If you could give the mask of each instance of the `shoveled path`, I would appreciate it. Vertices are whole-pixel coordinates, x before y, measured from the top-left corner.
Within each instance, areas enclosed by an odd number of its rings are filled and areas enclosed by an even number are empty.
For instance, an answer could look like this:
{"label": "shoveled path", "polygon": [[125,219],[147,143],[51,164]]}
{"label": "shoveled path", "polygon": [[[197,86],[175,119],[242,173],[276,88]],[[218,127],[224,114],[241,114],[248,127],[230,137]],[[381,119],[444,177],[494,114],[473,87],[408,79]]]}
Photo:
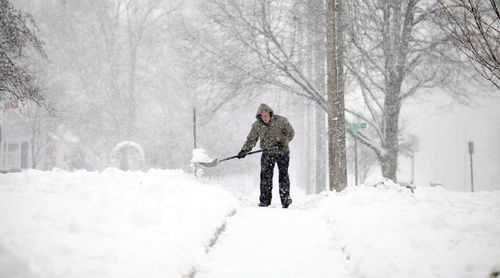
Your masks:
{"label": "shoveled path", "polygon": [[197,268],[196,278],[241,278],[245,277],[252,278],[264,277],[268,278],[281,277],[285,278],[296,277],[334,278],[352,277],[347,270],[347,261],[340,247],[331,236],[323,219],[308,210],[272,208],[249,207],[242,209],[232,217],[228,219],[226,227],[213,247],[208,253],[206,262]]}

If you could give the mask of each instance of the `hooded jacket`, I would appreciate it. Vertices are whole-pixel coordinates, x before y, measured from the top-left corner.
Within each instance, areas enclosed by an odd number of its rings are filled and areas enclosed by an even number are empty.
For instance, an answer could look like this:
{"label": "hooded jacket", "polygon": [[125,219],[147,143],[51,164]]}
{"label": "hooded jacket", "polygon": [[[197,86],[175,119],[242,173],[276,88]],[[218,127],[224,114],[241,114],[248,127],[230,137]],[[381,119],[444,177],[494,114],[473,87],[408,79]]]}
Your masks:
{"label": "hooded jacket", "polygon": [[[274,147],[280,142],[288,149],[288,144],[293,138],[295,133],[293,128],[287,119],[287,118],[279,115],[275,115],[273,110],[265,104],[261,104],[258,109],[256,115],[256,120],[253,124],[242,150],[249,152],[256,144],[259,138],[260,140],[260,148],[264,150]],[[261,112],[269,112],[271,117],[269,123],[265,124],[261,118]]]}

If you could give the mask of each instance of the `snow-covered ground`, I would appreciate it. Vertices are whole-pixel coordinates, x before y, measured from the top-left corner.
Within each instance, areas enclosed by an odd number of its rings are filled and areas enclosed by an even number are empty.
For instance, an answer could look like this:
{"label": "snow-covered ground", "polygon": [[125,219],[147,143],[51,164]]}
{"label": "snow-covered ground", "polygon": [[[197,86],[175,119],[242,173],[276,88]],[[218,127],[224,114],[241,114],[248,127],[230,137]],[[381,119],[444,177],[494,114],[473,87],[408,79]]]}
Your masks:
{"label": "snow-covered ground", "polygon": [[340,193],[316,196],[308,207],[314,208],[329,221],[333,237],[339,240],[346,255],[352,263],[352,270],[357,276],[371,278],[410,277],[447,277],[451,278],[466,277],[498,277],[488,275],[500,271],[500,191],[489,192],[464,193],[447,191],[442,188],[421,187],[416,189],[414,194],[389,181],[381,182],[374,181],[367,186],[350,187]]}
{"label": "snow-covered ground", "polygon": [[220,181],[220,185],[206,179],[197,179],[181,171],[165,170],[151,170],[147,172],[125,172],[111,168],[101,172],[31,171],[0,175],[0,277],[42,277],[159,277],[334,277],[397,278],[444,277],[487,277],[500,267],[500,192],[459,193],[437,188],[417,188],[414,193],[390,182],[370,182],[368,186],[350,187],[340,193],[325,193],[304,198],[292,188],[294,203],[288,210],[282,209],[276,201],[268,208],[256,207],[257,198],[255,180],[247,177],[229,178]]}
{"label": "snow-covered ground", "polygon": [[197,278],[231,278],[236,277],[243,278],[266,277],[301,278],[311,277],[320,278],[350,278],[355,276],[350,275],[347,261],[337,241],[332,239],[327,227],[327,223],[312,211],[301,209],[291,209],[285,210],[280,207],[268,208],[248,207],[244,208],[228,221],[227,226],[214,247],[209,253],[206,261],[197,267]]}
{"label": "snow-covered ground", "polygon": [[163,277],[179,277],[192,271],[192,267],[205,255],[205,249],[217,229],[238,204],[238,200],[219,186],[202,184],[181,171],[153,170],[146,172],[125,172],[110,168],[100,173],[83,171],[73,172],[60,171],[44,172],[32,170],[21,173],[0,175],[0,278],[27,277],[71,278],[76,277]]}

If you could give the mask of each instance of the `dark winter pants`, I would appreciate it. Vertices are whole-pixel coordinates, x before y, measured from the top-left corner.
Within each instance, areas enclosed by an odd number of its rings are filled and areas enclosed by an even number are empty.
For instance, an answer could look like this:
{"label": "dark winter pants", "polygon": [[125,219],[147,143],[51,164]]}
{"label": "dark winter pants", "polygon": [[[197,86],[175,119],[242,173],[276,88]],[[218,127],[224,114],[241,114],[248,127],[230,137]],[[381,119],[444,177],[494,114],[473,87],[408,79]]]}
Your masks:
{"label": "dark winter pants", "polygon": [[290,196],[290,184],[288,172],[289,161],[290,159],[290,154],[289,150],[278,153],[272,153],[264,152],[261,157],[260,191],[261,192],[260,199],[260,204],[270,205],[272,197],[273,179],[273,174],[275,165],[277,162],[279,173],[279,192],[282,204],[286,204]]}

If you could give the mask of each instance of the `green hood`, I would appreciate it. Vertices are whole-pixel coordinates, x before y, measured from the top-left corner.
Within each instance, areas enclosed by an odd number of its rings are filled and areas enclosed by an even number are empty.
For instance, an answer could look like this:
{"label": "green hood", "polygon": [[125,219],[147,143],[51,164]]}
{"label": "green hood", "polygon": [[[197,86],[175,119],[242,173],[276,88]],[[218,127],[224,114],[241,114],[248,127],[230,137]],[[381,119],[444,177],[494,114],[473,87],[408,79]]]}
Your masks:
{"label": "green hood", "polygon": [[262,112],[269,112],[271,117],[273,116],[274,112],[269,106],[263,103],[259,106],[259,107],[256,114],[256,119],[260,121],[262,121],[261,116],[260,116]]}
{"label": "green hood", "polygon": [[[253,124],[242,150],[249,152],[256,144],[259,139],[260,141],[260,146],[262,150],[267,150],[276,146],[280,143],[285,146],[288,151],[288,143],[293,139],[295,133],[287,118],[279,115],[274,115],[274,111],[270,107],[265,104],[261,104],[258,109],[256,115],[257,120]],[[271,116],[270,123],[266,124],[261,120],[261,112],[269,112]],[[275,154],[280,151],[274,150]]]}

